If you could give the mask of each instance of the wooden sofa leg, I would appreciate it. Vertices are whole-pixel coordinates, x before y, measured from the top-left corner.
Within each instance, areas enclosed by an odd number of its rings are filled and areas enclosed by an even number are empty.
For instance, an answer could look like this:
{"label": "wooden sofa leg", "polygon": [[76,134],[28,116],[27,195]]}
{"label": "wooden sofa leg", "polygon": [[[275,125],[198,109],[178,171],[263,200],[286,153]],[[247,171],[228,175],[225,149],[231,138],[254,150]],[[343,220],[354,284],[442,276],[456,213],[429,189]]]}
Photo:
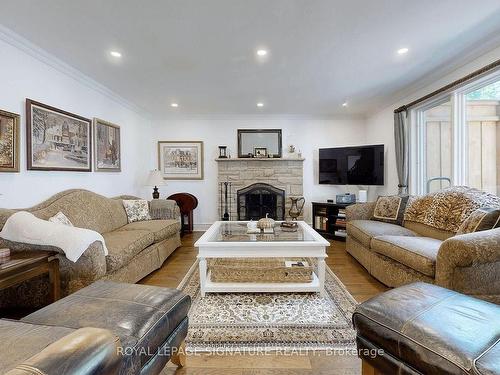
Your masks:
{"label": "wooden sofa leg", "polygon": [[374,367],[365,360],[362,360],[362,375],[381,375],[381,373],[377,371]]}
{"label": "wooden sofa leg", "polygon": [[186,363],[185,341],[183,341],[178,348],[178,349],[175,354],[172,355],[171,359],[172,363],[173,363],[179,367],[185,367]]}

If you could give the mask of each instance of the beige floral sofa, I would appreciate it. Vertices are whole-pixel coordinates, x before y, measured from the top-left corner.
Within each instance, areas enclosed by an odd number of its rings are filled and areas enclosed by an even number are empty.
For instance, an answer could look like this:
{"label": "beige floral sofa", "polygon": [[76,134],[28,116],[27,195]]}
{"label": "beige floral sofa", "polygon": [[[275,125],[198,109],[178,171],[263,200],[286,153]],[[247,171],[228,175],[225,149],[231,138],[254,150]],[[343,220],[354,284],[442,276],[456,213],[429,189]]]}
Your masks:
{"label": "beige floral sofa", "polygon": [[[175,201],[168,201],[167,220],[151,220],[128,223],[127,215],[122,203],[122,199],[138,199],[131,196],[122,196],[114,198],[108,198],[86,190],[75,189],[62,192],[31,208],[23,209],[42,219],[47,219],[61,211],[67,216],[74,226],[93,230],[102,233],[109,253],[105,256],[101,242],[94,242],[75,263],[69,261],[59,249],[8,242],[0,238],[0,248],[8,247],[15,251],[24,251],[33,249],[58,251],[61,279],[61,288],[63,296],[74,292],[100,279],[131,283],[135,283],[160,267],[169,255],[180,246],[180,234],[179,209]],[[0,306],[16,301],[18,305],[42,306],[47,302],[48,293],[46,280],[38,278],[14,288],[1,291]],[[10,215],[19,210],[0,209],[0,230]]]}
{"label": "beige floral sofa", "polygon": [[387,286],[395,287],[417,281],[423,281],[500,304],[500,228],[465,234],[456,234],[463,222],[479,207],[500,207],[499,197],[466,187],[455,187],[421,197],[411,197],[406,207],[403,225],[399,225],[373,220],[375,203],[362,203],[349,206],[346,211],[347,221],[347,235],[346,250],[366,268],[368,272]]}

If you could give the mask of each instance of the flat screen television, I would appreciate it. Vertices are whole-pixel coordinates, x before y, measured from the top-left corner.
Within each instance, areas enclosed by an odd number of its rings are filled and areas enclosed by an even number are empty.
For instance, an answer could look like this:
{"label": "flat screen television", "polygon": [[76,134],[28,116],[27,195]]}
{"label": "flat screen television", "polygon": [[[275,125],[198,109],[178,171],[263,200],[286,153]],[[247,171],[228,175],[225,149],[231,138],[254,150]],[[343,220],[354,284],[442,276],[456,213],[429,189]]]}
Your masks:
{"label": "flat screen television", "polygon": [[319,149],[319,184],[346,185],[384,185],[384,145],[369,145],[367,146],[332,148],[327,148]]}

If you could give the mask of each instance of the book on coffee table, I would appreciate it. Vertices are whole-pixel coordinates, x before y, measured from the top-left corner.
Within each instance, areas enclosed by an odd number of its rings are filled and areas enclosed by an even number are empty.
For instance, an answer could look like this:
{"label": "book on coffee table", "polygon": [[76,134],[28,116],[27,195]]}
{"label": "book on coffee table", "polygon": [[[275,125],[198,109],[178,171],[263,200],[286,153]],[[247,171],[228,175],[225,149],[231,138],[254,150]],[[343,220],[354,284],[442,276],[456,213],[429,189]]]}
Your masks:
{"label": "book on coffee table", "polygon": [[296,267],[307,267],[309,266],[308,262],[304,261],[285,261],[285,266],[289,268]]}

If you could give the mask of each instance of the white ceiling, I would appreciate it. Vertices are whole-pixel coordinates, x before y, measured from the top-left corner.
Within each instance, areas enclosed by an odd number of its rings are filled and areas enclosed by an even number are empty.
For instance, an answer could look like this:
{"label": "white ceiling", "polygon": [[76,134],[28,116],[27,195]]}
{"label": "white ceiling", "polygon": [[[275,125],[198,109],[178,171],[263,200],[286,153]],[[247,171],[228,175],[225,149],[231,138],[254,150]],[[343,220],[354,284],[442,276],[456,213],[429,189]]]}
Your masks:
{"label": "white ceiling", "polygon": [[[43,0],[2,0],[0,23],[154,115],[161,116],[174,112],[193,114],[232,114],[273,113],[326,115],[339,114],[364,114],[387,102],[399,91],[438,69],[455,66],[460,57],[473,50],[477,53],[500,33],[500,0],[231,0]],[[260,47],[268,48],[271,54],[265,63],[256,61],[255,50]],[[124,54],[120,62],[112,62],[109,50],[118,50]],[[402,57],[395,51],[402,47],[410,47],[410,52]],[[255,107],[259,100],[266,104],[262,109]],[[172,101],[179,102],[179,108],[170,108]],[[346,109],[341,104],[346,98],[350,103]]]}

